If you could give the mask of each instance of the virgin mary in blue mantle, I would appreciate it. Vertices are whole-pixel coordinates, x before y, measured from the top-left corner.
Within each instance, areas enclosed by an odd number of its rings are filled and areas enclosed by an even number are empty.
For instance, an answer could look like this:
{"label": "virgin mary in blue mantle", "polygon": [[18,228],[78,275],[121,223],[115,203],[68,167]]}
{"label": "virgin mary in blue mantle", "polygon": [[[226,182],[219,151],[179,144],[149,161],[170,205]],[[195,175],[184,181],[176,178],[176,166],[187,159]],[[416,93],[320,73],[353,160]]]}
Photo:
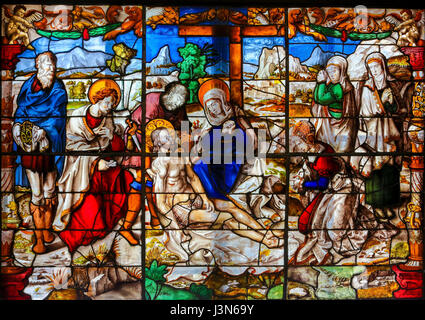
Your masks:
{"label": "virgin mary in blue mantle", "polygon": [[[205,114],[208,121],[212,127],[203,139],[203,143],[209,143],[210,148],[207,155],[203,154],[202,158],[193,164],[193,169],[200,179],[203,186],[208,197],[212,199],[230,200],[227,196],[232,190],[238,177],[243,164],[244,152],[247,140],[247,136],[245,132],[238,123],[231,105],[228,101],[229,97],[229,89],[223,80],[213,79],[205,82],[200,88],[198,94],[200,103],[203,105]],[[226,142],[217,132],[223,132],[223,124],[233,122],[234,126],[232,131],[237,131],[242,137],[242,139],[232,139]],[[222,151],[218,157],[216,154],[214,162],[214,151],[219,150]],[[229,158],[231,154],[231,161],[224,161],[225,157]],[[237,146],[243,138],[243,146]],[[220,148],[217,148],[217,144],[220,144]]]}

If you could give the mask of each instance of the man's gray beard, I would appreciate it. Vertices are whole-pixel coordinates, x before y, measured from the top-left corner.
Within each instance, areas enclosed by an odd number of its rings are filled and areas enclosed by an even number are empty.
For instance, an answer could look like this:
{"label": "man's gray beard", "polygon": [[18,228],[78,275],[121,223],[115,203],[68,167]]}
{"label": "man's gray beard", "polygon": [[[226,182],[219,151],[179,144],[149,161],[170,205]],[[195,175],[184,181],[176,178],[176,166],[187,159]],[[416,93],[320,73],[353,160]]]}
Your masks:
{"label": "man's gray beard", "polygon": [[53,71],[52,73],[37,73],[37,78],[40,82],[42,87],[44,90],[52,87],[54,80],[55,75]]}

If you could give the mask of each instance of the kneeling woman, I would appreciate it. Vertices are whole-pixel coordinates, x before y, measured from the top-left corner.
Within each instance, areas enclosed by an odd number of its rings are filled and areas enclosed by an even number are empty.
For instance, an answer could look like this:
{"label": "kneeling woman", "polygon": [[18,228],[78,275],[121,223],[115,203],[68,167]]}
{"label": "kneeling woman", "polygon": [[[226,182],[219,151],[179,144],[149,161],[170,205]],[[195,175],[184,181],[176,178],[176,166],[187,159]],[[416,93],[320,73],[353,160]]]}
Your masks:
{"label": "kneeling woman", "polygon": [[55,231],[61,231],[59,235],[69,248],[70,252],[74,252],[80,245],[89,245],[92,241],[105,237],[124,216],[124,222],[120,234],[133,245],[139,244],[130,230],[140,207],[140,193],[136,190],[139,182],[134,179],[131,173],[121,168],[113,157],[104,157],[92,154],[98,152],[123,152],[125,148],[124,142],[115,132],[115,127],[112,117],[112,110],[118,105],[120,98],[120,90],[117,84],[111,80],[97,80],[90,89],[89,96],[92,104],[75,110],[69,120],[67,126],[67,136],[66,151],[88,152],[88,155],[68,155],[65,160],[63,174],[58,182],[59,190],[59,202],[54,224]]}

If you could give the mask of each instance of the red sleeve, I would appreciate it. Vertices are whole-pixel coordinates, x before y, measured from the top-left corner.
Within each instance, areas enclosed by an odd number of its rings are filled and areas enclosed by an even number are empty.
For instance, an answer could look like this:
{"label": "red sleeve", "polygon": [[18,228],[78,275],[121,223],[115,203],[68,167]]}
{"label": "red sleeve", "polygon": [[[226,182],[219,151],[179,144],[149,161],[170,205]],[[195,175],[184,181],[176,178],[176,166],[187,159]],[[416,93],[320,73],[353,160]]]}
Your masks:
{"label": "red sleeve", "polygon": [[86,117],[87,125],[92,129],[93,129],[99,126],[102,121],[102,117],[98,118],[94,117],[88,112],[87,111]]}
{"label": "red sleeve", "polygon": [[114,134],[113,138],[110,143],[110,147],[112,152],[125,151],[125,145],[124,141],[121,137],[116,134]]}
{"label": "red sleeve", "polygon": [[160,103],[160,93],[158,92],[152,92],[154,93],[149,93],[146,97],[146,122],[150,122],[149,121],[154,119],[161,118],[159,112],[161,108]]}
{"label": "red sleeve", "polygon": [[41,84],[37,77],[36,76],[35,81],[34,79],[31,89],[32,87],[32,92],[36,93],[37,92],[38,92],[43,89],[42,88]]}

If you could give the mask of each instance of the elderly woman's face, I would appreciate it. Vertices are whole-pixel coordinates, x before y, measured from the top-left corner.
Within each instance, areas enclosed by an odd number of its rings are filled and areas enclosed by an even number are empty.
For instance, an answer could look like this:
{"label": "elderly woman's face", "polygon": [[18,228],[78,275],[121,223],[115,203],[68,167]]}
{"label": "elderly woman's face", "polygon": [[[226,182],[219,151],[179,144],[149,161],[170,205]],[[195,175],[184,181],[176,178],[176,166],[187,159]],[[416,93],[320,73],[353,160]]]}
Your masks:
{"label": "elderly woman's face", "polygon": [[332,83],[335,84],[339,82],[340,78],[341,75],[340,70],[337,66],[334,65],[330,65],[326,67],[326,71]]}
{"label": "elderly woman's face", "polygon": [[214,99],[210,99],[205,103],[206,109],[207,107],[209,111],[212,116],[216,118],[220,116],[224,115],[224,112],[222,104],[220,100],[218,99],[216,99],[212,98]]}
{"label": "elderly woman's face", "polygon": [[380,63],[376,62],[372,62],[368,64],[370,71],[373,77],[379,77],[383,75],[383,69]]}

